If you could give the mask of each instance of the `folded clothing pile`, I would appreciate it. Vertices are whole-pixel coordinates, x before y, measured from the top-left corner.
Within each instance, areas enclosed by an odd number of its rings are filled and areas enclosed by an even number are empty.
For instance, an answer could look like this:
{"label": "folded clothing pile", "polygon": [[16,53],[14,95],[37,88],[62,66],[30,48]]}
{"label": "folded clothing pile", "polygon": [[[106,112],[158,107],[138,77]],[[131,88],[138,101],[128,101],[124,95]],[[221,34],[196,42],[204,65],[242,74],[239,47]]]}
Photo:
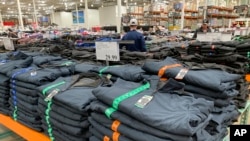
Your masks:
{"label": "folded clothing pile", "polygon": [[97,73],[102,76],[110,77],[109,79],[113,81],[115,81],[119,78],[121,78],[128,81],[138,82],[143,80],[142,74],[143,76],[144,72],[141,68],[142,67],[131,65],[118,65],[116,66],[98,66],[94,67],[89,71]]}
{"label": "folded clothing pile", "polygon": [[187,49],[187,53],[188,55],[193,54],[197,54],[195,53],[200,54],[201,53],[201,49],[203,45],[203,43],[197,41],[197,42],[190,43]]}
{"label": "folded clothing pile", "polygon": [[39,101],[38,110],[42,118],[42,125],[46,133],[52,141],[65,141],[63,140],[72,141],[87,141],[90,136],[88,119],[89,113],[90,103],[95,100],[95,98],[92,93],[93,89],[106,83],[104,79],[95,73],[83,73],[67,77],[61,77],[51,83],[38,87],[39,95]]}
{"label": "folded clothing pile", "polygon": [[[232,42],[221,42],[220,44],[214,45],[206,45],[204,44],[201,49],[202,50],[205,48],[213,48],[215,51],[218,47],[221,51],[221,53],[217,54],[218,52],[207,54],[202,53],[202,51],[199,54],[195,54],[182,57],[181,60],[186,61],[199,63],[204,64],[211,63],[215,63],[222,66],[221,67],[221,68],[230,73],[234,73],[239,74],[243,76],[249,72],[249,58],[247,58],[246,54],[239,52],[238,49],[242,49],[246,48],[246,51],[249,45],[246,41],[246,43],[234,41],[230,41]],[[241,77],[241,80],[238,81],[236,89],[237,91],[238,89],[239,93],[234,99],[238,108],[243,108],[245,105],[248,98],[248,94],[249,90],[248,91],[245,85],[249,85],[248,84],[244,78],[245,77]],[[210,50],[212,49],[207,49]]]}
{"label": "folded clothing pile", "polygon": [[[38,107],[38,94],[36,90],[37,87],[48,83],[56,79],[61,76],[71,75],[73,71],[70,65],[66,64],[60,66],[56,65],[54,67],[53,63],[50,67],[51,62],[49,61],[55,59],[55,58],[48,56],[38,56],[33,58],[33,63],[30,67],[24,68],[15,69],[7,73],[7,75],[10,79],[10,94],[11,96],[9,100],[10,108],[10,114],[14,120],[15,120],[37,131],[42,131],[42,124],[41,119],[37,111]],[[48,64],[45,69],[37,66],[45,65]]]}
{"label": "folded clothing pile", "polygon": [[158,74],[159,77],[164,78],[168,78],[166,79],[172,78],[185,83],[184,90],[192,94],[194,98],[204,98],[207,100],[214,102],[214,109],[211,110],[211,113],[213,116],[205,130],[212,135],[216,135],[226,136],[227,132],[226,128],[233,122],[238,119],[239,114],[238,109],[232,101],[232,99],[240,93],[236,89],[236,81],[240,80],[241,75],[235,74],[231,74],[221,70],[217,69],[193,68],[189,68],[185,66],[178,61],[169,57],[163,61],[159,62],[146,62],[143,67],[144,71],[150,74]]}
{"label": "folded clothing pile", "polygon": [[183,141],[193,141],[197,140],[202,141],[210,141],[222,139],[223,136],[219,137],[222,134],[211,136],[205,129],[212,117],[210,112],[214,107],[213,102],[200,98],[196,99],[191,95],[182,93],[183,86],[185,85],[170,78],[166,83],[161,84],[158,76],[146,76],[146,80],[138,83],[119,79],[110,87],[99,87],[93,90],[93,94],[99,100],[91,103],[91,107],[92,111],[89,121],[91,124],[90,130],[93,135],[90,139],[90,141],[103,140],[113,140],[136,141],[150,141],[154,140],[159,141],[170,141],[174,140]]}
{"label": "folded clothing pile", "polygon": [[212,44],[213,45],[203,45],[201,48],[201,55],[208,56],[218,56],[216,57],[224,56],[230,54],[234,54],[236,50],[236,49],[229,47],[220,45],[216,45]]}
{"label": "folded clothing pile", "polygon": [[9,92],[10,94],[9,82],[9,78],[6,76],[2,74],[0,74],[0,113],[2,113],[6,115],[9,115],[9,105],[8,101],[10,97]]}
{"label": "folded clothing pile", "polygon": [[13,70],[13,69],[22,68],[29,66],[32,62],[32,57],[29,56],[20,52],[10,52],[8,53],[4,53],[0,55],[0,112],[6,115],[8,115],[10,114],[9,109],[10,104],[9,106],[10,91],[9,82],[10,78],[7,75],[7,73]]}
{"label": "folded clothing pile", "polygon": [[[246,41],[248,42],[245,42],[236,46],[237,53],[245,57],[250,58],[250,41]],[[248,69],[247,71],[249,74],[250,70],[250,62],[249,60],[247,65]]]}

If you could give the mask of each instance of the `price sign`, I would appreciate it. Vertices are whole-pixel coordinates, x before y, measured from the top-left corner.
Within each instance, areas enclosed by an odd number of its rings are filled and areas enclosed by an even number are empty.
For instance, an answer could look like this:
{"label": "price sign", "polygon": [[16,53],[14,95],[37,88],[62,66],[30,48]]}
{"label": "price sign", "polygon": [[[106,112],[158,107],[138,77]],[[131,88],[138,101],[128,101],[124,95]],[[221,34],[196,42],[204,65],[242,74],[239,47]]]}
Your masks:
{"label": "price sign", "polygon": [[206,37],[206,33],[197,33],[197,40],[201,42],[203,42],[207,41]]}
{"label": "price sign", "polygon": [[13,42],[14,41],[8,38],[3,38],[3,40],[4,46],[6,50],[15,50]]}
{"label": "price sign", "polygon": [[209,41],[213,42],[220,41],[221,35],[221,33],[207,33],[207,37],[210,37],[208,38],[209,40]]}
{"label": "price sign", "polygon": [[232,34],[230,33],[222,33],[222,35],[220,39],[222,41],[231,41],[232,37]]}
{"label": "price sign", "polygon": [[241,33],[241,35],[246,36],[247,34],[247,29],[243,29]]}
{"label": "price sign", "polygon": [[234,35],[236,36],[237,35],[241,35],[241,30],[235,30]]}
{"label": "price sign", "polygon": [[120,59],[119,46],[117,42],[97,42],[95,43],[96,45],[96,54],[97,60],[116,61],[120,61]]}

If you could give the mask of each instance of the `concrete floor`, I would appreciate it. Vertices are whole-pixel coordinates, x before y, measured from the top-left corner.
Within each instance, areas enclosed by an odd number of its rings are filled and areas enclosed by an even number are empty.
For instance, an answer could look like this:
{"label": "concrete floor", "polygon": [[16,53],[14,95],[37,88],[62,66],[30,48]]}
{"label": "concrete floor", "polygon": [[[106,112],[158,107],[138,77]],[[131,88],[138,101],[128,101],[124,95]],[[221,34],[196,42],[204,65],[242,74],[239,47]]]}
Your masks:
{"label": "concrete floor", "polygon": [[25,141],[25,140],[21,138],[21,137],[17,135],[7,128],[0,124],[0,141]]}

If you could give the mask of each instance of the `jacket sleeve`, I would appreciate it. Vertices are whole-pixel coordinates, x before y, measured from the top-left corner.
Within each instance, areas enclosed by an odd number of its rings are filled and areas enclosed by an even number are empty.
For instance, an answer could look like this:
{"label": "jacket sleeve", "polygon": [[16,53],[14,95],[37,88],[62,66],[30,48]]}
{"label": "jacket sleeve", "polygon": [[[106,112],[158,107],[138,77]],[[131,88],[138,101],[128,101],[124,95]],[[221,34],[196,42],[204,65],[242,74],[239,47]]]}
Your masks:
{"label": "jacket sleeve", "polygon": [[142,52],[146,52],[147,51],[145,43],[145,40],[143,36],[141,36],[140,42],[141,46],[141,50]]}

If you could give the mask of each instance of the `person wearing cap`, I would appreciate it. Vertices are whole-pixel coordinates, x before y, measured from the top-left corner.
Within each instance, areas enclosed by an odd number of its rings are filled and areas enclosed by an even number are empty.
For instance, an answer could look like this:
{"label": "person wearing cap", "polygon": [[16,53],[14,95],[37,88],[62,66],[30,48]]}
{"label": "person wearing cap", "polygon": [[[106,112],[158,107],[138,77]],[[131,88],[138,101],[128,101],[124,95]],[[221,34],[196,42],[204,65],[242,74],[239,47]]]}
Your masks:
{"label": "person wearing cap", "polygon": [[134,44],[122,44],[122,47],[125,46],[126,50],[133,51],[146,52],[145,40],[143,35],[137,31],[137,27],[138,23],[136,19],[131,19],[129,23],[130,27],[130,31],[125,34],[122,39],[123,40],[133,40],[134,42]]}
{"label": "person wearing cap", "polygon": [[207,19],[204,19],[201,27],[196,30],[193,36],[194,39],[198,38],[197,37],[197,33],[201,32],[206,33],[207,32],[211,32],[211,30],[209,26],[208,27],[208,23],[209,23]]}

